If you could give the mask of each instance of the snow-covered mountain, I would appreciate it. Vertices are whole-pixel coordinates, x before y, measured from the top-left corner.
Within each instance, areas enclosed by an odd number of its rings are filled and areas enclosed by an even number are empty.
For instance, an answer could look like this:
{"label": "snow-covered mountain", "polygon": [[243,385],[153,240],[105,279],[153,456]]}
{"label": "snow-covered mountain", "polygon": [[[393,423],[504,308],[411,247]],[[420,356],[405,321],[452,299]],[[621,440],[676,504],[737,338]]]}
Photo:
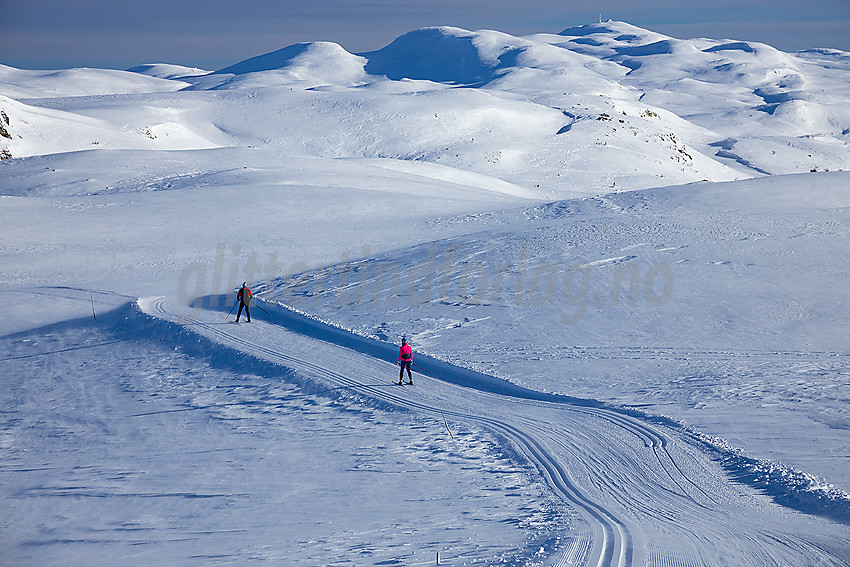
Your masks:
{"label": "snow-covered mountain", "polygon": [[[847,240],[850,228],[850,53],[826,49],[788,53],[741,39],[676,39],[618,21],[523,37],[448,27],[416,29],[374,52],[352,54],[331,41],[296,44],[213,71],[158,62],[127,69],[22,70],[0,65],[0,448],[0,565],[119,563],[186,565],[269,560],[290,565],[432,565],[440,552],[443,565],[845,565],[850,563],[850,413]],[[394,386],[396,344],[405,335],[417,356],[416,386]],[[232,324],[232,289],[247,280],[258,295],[250,326]]]}
{"label": "snow-covered mountain", "polygon": [[850,67],[843,52],[818,51],[787,54],[762,44],[725,40],[679,40],[616,22],[566,29],[560,34],[520,38],[493,31],[471,32],[455,28],[428,28],[407,33],[380,51],[355,55],[328,41],[295,45],[203,75],[200,70],[150,65],[136,68],[149,79],[118,72],[78,69],[56,72],[23,71],[4,67],[0,76],[3,85],[2,109],[9,119],[4,150],[15,157],[89,149],[187,149],[252,145],[276,147],[291,153],[329,157],[365,157],[423,161],[481,174],[538,190],[547,198],[706,180],[721,181],[771,174],[849,169],[847,88]]}

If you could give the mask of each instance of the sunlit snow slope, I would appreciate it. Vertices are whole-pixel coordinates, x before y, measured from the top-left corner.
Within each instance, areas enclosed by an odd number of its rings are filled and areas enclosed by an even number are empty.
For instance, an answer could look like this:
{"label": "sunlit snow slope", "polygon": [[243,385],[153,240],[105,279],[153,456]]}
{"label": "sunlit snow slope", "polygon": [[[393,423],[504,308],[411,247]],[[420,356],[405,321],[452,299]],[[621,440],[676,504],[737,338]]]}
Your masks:
{"label": "sunlit snow slope", "polygon": [[533,189],[546,196],[560,196],[706,180],[717,181],[772,174],[848,169],[850,118],[847,102],[850,67],[843,52],[823,50],[786,54],[763,44],[722,40],[678,40],[616,21],[521,38],[493,31],[470,32],[456,28],[430,28],[410,32],[379,51],[355,55],[328,41],[295,45],[204,75],[200,70],[163,65],[137,66],[138,74],[82,69],[53,72],[26,71],[3,67],[0,71],[0,108],[5,114],[3,149],[14,157],[87,149],[185,149],[238,145],[279,148],[287,152],[326,157],[361,157],[424,161],[482,174]]}

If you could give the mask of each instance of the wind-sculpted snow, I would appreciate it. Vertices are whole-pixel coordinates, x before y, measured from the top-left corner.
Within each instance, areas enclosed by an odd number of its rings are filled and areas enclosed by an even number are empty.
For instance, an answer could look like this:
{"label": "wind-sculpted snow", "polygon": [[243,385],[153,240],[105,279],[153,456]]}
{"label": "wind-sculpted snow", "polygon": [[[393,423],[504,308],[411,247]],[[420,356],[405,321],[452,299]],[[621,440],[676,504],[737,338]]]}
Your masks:
{"label": "wind-sculpted snow", "polygon": [[850,493],[811,475],[780,463],[768,462],[753,458],[729,446],[725,441],[693,431],[692,436],[705,445],[709,451],[715,452],[731,478],[764,492],[780,504],[807,513],[824,517],[850,526]]}

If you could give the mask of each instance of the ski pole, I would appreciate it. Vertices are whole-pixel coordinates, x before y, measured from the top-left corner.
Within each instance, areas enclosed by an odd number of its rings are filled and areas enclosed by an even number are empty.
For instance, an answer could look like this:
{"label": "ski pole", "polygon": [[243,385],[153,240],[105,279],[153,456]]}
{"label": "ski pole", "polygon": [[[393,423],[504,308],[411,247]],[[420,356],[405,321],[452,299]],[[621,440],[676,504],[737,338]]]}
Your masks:
{"label": "ski pole", "polygon": [[259,309],[265,313],[271,318],[272,318],[272,316],[269,312],[264,309],[258,304],[257,305],[256,300],[254,303],[255,307],[259,308]]}
{"label": "ski pole", "polygon": [[417,365],[415,364],[413,364],[411,365],[419,371],[428,375],[432,377],[437,377],[435,375],[423,369]]}
{"label": "ski pole", "polygon": [[227,320],[235,307],[239,300],[237,300],[231,308],[226,317],[226,321]]}

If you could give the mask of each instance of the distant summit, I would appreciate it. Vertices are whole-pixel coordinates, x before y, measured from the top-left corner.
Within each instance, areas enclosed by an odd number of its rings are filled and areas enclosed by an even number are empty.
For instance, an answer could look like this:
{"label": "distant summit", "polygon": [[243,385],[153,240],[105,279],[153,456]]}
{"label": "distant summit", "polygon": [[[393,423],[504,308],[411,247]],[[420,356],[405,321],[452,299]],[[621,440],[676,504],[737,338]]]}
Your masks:
{"label": "distant summit", "polygon": [[487,82],[493,78],[494,72],[500,65],[498,47],[507,43],[521,41],[509,35],[490,31],[473,32],[453,27],[432,27],[412,31],[401,36],[382,49],[362,55],[368,59],[367,72],[373,75],[383,75],[393,80],[416,79],[447,83],[468,84]]}
{"label": "distant summit", "polygon": [[225,80],[224,85],[233,87],[232,83],[257,83],[257,78],[250,79],[244,76],[266,72],[277,72],[276,82],[297,83],[306,87],[333,84],[349,86],[363,80],[366,74],[364,70],[365,59],[348,52],[339,45],[332,42],[310,42],[294,44],[279,50],[248,59],[216,71],[209,76],[233,75],[235,79]]}
{"label": "distant summit", "polygon": [[609,21],[566,28],[557,35],[563,36],[580,37],[584,37],[597,34],[602,34],[614,37],[619,41],[629,41],[647,43],[669,38],[662,34],[632,25],[626,22],[607,20]]}
{"label": "distant summit", "polygon": [[127,71],[162,79],[175,80],[179,80],[186,77],[194,77],[204,75],[209,73],[209,71],[194,67],[189,67],[178,65],[159,63],[153,64],[144,64],[127,69]]}
{"label": "distant summit", "polygon": [[294,44],[276,51],[251,58],[222,69],[215,71],[215,74],[232,74],[236,75],[273,70],[291,70],[295,72],[306,69],[322,70],[326,71],[335,70],[344,70],[353,68],[361,70],[366,61],[348,52],[338,44],[331,42],[318,41]]}

